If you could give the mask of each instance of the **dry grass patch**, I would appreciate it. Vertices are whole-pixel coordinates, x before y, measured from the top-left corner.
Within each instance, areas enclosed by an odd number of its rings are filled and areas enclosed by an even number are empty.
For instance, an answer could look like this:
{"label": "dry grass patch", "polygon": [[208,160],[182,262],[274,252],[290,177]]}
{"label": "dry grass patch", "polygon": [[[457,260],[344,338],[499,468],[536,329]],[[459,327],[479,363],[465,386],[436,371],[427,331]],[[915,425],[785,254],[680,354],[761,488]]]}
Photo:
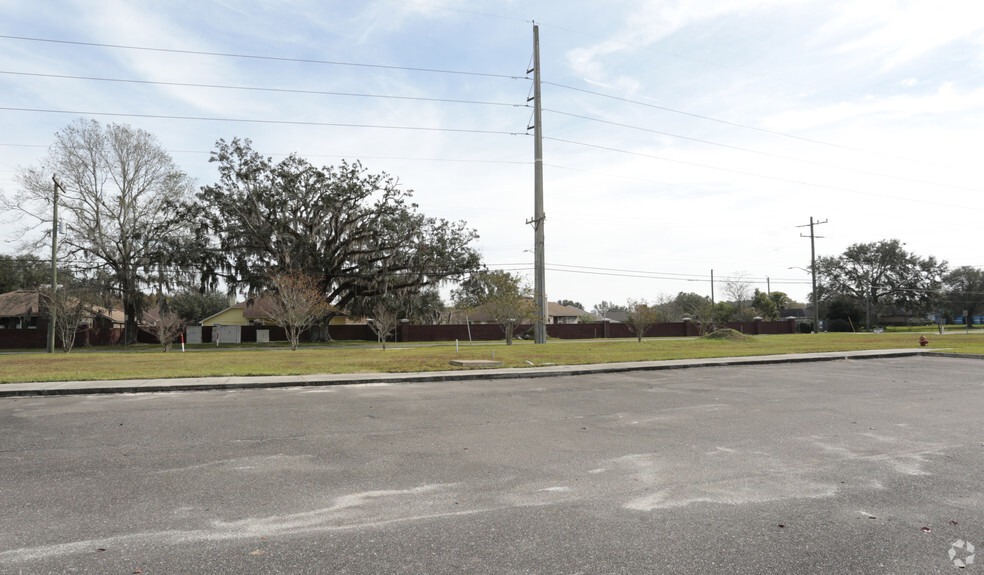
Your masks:
{"label": "dry grass patch", "polygon": [[703,340],[724,340],[738,342],[747,342],[755,340],[752,336],[745,335],[733,329],[725,328],[713,332],[700,338]]}

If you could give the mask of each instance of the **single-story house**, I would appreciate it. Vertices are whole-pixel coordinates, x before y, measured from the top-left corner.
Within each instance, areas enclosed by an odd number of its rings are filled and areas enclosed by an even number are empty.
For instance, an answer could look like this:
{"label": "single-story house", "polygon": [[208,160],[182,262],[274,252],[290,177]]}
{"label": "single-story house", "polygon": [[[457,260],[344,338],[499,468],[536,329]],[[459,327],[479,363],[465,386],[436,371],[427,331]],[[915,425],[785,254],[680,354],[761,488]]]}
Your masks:
{"label": "single-story house", "polygon": [[[272,302],[267,298],[252,298],[233,305],[217,313],[202,320],[201,326],[235,325],[244,326],[250,325],[265,326],[272,326],[277,324],[269,319],[269,312]],[[339,315],[332,318],[329,325],[346,325],[346,316]]]}
{"label": "single-story house", "polygon": [[[34,290],[17,290],[0,295],[0,329],[33,329],[40,328],[47,329],[47,312],[43,309],[40,294]],[[124,313],[120,310],[103,308],[98,306],[93,306],[83,319],[81,323],[92,325],[99,319],[108,323],[110,327],[121,327],[124,322]]]}
{"label": "single-story house", "polygon": [[[575,324],[580,322],[580,318],[589,314],[583,310],[576,308],[561,305],[555,302],[548,302],[547,319],[547,324]],[[495,320],[480,307],[470,310],[455,310],[451,312],[449,323],[454,324],[463,324],[467,322],[475,324],[488,324],[495,323]]]}
{"label": "single-story house", "polygon": [[31,290],[16,290],[16,291],[0,294],[0,329],[29,329],[41,327],[46,327],[46,322],[41,319],[47,315],[42,313],[40,302],[40,297],[37,291]]}

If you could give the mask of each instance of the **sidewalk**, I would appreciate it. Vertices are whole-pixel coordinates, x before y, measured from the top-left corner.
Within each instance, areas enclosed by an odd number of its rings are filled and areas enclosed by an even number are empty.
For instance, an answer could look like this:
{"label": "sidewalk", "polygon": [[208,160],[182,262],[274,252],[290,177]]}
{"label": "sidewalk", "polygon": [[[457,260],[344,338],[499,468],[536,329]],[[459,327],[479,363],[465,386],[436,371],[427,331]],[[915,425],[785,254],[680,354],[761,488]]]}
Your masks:
{"label": "sidewalk", "polygon": [[928,351],[920,349],[897,349],[739,357],[636,362],[561,366],[537,366],[520,368],[468,369],[413,373],[333,374],[321,374],[278,376],[247,376],[158,379],[21,383],[0,384],[0,398],[32,396],[137,393],[324,386],[378,383],[402,383],[448,381],[463,381],[584,375],[637,371],[696,368],[701,367],[772,364],[919,356]]}

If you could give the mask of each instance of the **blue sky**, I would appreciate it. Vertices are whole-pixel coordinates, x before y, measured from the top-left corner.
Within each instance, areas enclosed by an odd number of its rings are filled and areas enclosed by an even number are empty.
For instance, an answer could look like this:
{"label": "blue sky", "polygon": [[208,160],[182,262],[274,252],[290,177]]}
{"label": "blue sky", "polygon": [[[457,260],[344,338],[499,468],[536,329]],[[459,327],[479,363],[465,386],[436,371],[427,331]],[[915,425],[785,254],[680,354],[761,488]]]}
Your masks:
{"label": "blue sky", "polygon": [[[320,165],[359,159],[371,170],[397,175],[428,215],[469,222],[482,235],[477,245],[489,265],[532,275],[533,142],[528,134],[532,21],[539,23],[543,85],[547,296],[594,305],[691,291],[710,295],[710,270],[720,280],[739,273],[763,291],[769,285],[803,301],[809,292],[807,273],[792,268],[809,265],[810,241],[800,237],[810,217],[829,222],[818,228],[817,254],[837,255],[850,244],[899,237],[909,250],[960,265],[984,265],[979,246],[984,168],[980,156],[984,117],[984,6],[975,1],[658,1],[561,2],[526,1],[211,2],[21,1],[0,2],[0,188],[12,195],[17,169],[38,163],[58,130],[80,116],[133,125],[154,133],[180,166],[204,186],[217,177],[207,158],[217,138],[249,137],[258,151],[275,158],[294,151]],[[3,213],[0,252],[18,252],[16,223]],[[228,89],[172,84],[201,84],[284,90]],[[146,82],[112,82],[51,76],[72,76]],[[154,48],[140,51],[91,44]]]}

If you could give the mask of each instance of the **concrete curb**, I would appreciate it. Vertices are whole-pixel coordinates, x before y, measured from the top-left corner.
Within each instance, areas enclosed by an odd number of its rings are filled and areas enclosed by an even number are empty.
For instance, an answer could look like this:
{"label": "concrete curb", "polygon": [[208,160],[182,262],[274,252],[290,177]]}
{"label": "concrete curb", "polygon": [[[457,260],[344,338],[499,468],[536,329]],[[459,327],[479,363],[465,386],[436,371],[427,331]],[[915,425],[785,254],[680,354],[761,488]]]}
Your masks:
{"label": "concrete curb", "polygon": [[760,365],[864,359],[872,359],[923,356],[929,354],[947,357],[967,357],[956,354],[944,354],[921,349],[911,350],[877,350],[718,358],[559,366],[489,369],[464,369],[434,372],[385,374],[319,374],[292,376],[253,376],[165,379],[23,383],[0,384],[0,398],[16,397],[170,392],[329,386],[383,383],[400,384],[419,382],[445,382],[569,376],[641,371],[650,371],[745,365]]}

